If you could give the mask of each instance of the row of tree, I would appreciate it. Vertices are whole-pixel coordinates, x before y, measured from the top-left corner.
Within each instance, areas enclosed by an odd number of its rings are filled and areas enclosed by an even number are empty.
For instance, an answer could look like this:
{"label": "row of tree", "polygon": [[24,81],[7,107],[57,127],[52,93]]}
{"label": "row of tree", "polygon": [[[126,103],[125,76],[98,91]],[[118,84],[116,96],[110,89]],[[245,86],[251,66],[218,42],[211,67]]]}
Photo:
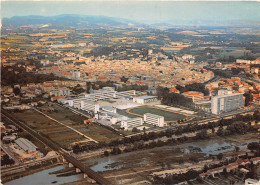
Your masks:
{"label": "row of tree", "polygon": [[157,90],[157,95],[159,100],[161,100],[161,103],[165,105],[173,106],[180,105],[178,106],[194,107],[194,104],[191,98],[188,98],[181,94],[175,93],[169,91],[169,88],[165,87],[158,87]]}
{"label": "row of tree", "polygon": [[[73,151],[76,153],[93,150],[99,149],[105,147],[117,147],[121,145],[133,144],[137,142],[144,141],[148,141],[158,139],[164,137],[170,138],[174,135],[180,135],[184,133],[194,132],[198,132],[194,139],[198,140],[199,139],[204,139],[209,137],[207,134],[206,130],[211,129],[214,134],[215,132],[215,128],[219,126],[219,128],[216,134],[220,136],[236,134],[243,134],[247,132],[255,131],[255,127],[252,127],[250,121],[256,120],[256,122],[260,120],[260,114],[257,110],[253,115],[249,114],[245,115],[238,115],[233,118],[227,119],[223,119],[221,120],[200,125],[196,124],[197,123],[177,127],[177,129],[168,129],[164,131],[160,132],[153,132],[145,133],[128,137],[118,140],[114,140],[108,143],[105,142],[93,143],[86,145],[81,146],[77,145],[73,146]],[[223,129],[224,126],[227,126],[227,128]],[[247,124],[242,122],[241,121],[247,122]],[[181,139],[185,140],[185,137]]]}

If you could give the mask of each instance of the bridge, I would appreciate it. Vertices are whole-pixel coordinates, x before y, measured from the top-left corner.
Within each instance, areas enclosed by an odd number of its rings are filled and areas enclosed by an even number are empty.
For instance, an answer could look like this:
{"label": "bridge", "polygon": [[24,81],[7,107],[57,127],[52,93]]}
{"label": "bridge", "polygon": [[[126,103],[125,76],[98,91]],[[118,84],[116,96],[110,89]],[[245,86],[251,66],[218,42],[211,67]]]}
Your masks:
{"label": "bridge", "polygon": [[42,135],[40,134],[42,133],[37,132],[22,122],[13,117],[11,114],[6,111],[7,110],[2,109],[1,111],[1,115],[10,121],[15,125],[20,128],[24,130],[31,135],[37,140],[46,145],[51,149],[57,152],[61,155],[63,156],[63,157],[69,164],[74,166],[75,168],[76,166],[76,171],[79,172],[80,171],[84,173],[84,177],[86,175],[95,180],[98,184],[105,185],[109,185],[111,184],[109,181],[99,174],[95,172],[88,167],[86,167],[83,163],[79,161],[68,153],[62,148],[57,144],[51,140]]}

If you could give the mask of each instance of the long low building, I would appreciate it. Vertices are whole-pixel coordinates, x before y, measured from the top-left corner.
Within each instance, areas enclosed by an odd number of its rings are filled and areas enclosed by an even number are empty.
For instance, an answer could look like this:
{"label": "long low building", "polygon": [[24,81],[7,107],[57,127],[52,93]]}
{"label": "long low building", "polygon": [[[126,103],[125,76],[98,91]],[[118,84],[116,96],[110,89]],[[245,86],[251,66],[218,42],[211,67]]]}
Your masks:
{"label": "long low building", "polygon": [[135,97],[133,98],[133,102],[134,102],[138,103],[143,104],[151,102],[157,101],[157,97],[155,96],[138,96],[140,97]]}
{"label": "long low building", "polygon": [[133,119],[128,119],[121,122],[121,128],[124,128],[126,130],[130,130],[134,128],[135,127],[137,127],[143,125],[143,118],[131,118]]}
{"label": "long low building", "polygon": [[164,118],[165,117],[161,116],[155,114],[148,113],[144,114],[144,119],[145,123],[158,126],[159,127],[163,127],[164,125]]}
{"label": "long low building", "polygon": [[24,138],[20,138],[16,140],[15,139],[15,143],[21,148],[25,151],[28,152],[34,152],[38,149],[37,148],[33,143],[28,140]]}
{"label": "long low building", "polygon": [[183,92],[182,95],[184,95],[186,97],[191,98],[193,102],[197,102],[203,100],[204,98],[204,94],[201,92],[193,91],[189,91],[187,92]]}
{"label": "long low building", "polygon": [[97,113],[99,111],[100,107],[98,103],[96,102],[94,102],[86,100],[82,100],[81,103],[81,109],[87,111],[94,111],[92,112]]}
{"label": "long low building", "polygon": [[136,91],[134,90],[128,90],[130,91],[126,91],[116,92],[116,98],[119,98],[128,96],[132,96],[136,95]]}
{"label": "long low building", "polygon": [[116,113],[117,111],[117,109],[113,107],[107,106],[103,106],[105,107],[102,107],[103,112],[104,111]]}
{"label": "long low building", "polygon": [[92,101],[88,101],[90,100],[85,98],[81,98],[79,99],[75,99],[69,100],[67,101],[69,105],[70,106],[74,108],[75,108],[87,111],[94,111],[92,112],[96,113],[99,111],[100,107],[100,105],[96,102]]}

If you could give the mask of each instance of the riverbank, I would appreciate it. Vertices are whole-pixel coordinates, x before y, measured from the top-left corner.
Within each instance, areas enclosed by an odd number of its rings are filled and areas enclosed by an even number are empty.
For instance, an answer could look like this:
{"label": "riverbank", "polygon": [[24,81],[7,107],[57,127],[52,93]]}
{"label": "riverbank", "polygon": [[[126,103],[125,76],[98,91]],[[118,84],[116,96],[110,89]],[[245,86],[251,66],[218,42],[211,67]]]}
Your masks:
{"label": "riverbank", "polygon": [[57,161],[59,160],[55,159],[51,159],[43,164],[32,166],[21,172],[12,174],[10,175],[4,176],[3,177],[1,173],[1,179],[4,184],[10,181],[12,181],[23,177],[26,176],[39,172],[43,170],[49,169],[57,166],[63,164]]}
{"label": "riverbank", "polygon": [[[125,153],[118,155],[111,155],[107,157],[98,157],[84,160],[84,163],[91,167],[94,171],[100,172],[104,177],[109,179],[113,183],[123,182],[127,184],[132,184],[151,180],[153,174],[163,176],[168,173],[176,173],[183,172],[191,168],[198,169],[203,168],[205,164],[218,163],[217,155],[221,153],[223,154],[223,159],[235,157],[243,153],[247,153],[247,145],[248,143],[260,140],[260,132],[257,133],[249,133],[242,135],[236,135],[220,137],[218,136],[205,140],[194,141],[181,144],[158,147],[151,149],[141,150]],[[235,146],[240,148],[240,153],[236,152]]]}

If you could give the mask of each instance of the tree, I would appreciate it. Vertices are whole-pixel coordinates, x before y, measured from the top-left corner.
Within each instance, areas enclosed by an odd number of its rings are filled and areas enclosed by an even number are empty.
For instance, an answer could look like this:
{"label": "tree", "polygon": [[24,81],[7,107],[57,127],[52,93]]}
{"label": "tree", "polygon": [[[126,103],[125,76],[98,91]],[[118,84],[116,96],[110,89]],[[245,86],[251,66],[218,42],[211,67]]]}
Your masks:
{"label": "tree", "polygon": [[244,93],[243,95],[245,98],[245,106],[249,106],[250,104],[250,102],[253,98],[252,94],[249,92]]}
{"label": "tree", "polygon": [[109,156],[109,152],[108,151],[104,151],[104,155],[107,156]]}
{"label": "tree", "polygon": [[217,135],[219,136],[223,136],[224,134],[223,130],[223,126],[221,126],[218,128]]}
{"label": "tree", "polygon": [[135,126],[132,130],[132,132],[138,132],[138,130]]}
{"label": "tree", "polygon": [[17,87],[13,89],[13,91],[16,96],[20,94],[20,88]]}
{"label": "tree", "polygon": [[212,133],[215,133],[215,129],[216,128],[212,127]]}
{"label": "tree", "polygon": [[219,153],[217,156],[218,160],[221,160],[223,157],[223,153]]}

